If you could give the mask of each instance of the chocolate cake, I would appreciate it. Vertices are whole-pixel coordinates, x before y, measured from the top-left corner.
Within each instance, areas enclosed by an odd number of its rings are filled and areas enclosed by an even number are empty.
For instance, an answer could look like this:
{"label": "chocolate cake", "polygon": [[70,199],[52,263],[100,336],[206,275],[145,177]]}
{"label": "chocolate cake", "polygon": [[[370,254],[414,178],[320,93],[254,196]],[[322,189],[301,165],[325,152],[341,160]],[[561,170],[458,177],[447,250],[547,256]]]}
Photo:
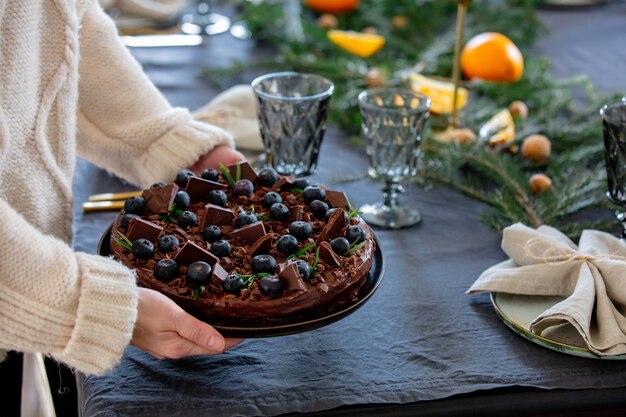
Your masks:
{"label": "chocolate cake", "polygon": [[138,196],[126,201],[112,228],[110,243],[112,254],[126,265],[136,270],[139,284],[165,294],[193,315],[211,324],[227,326],[269,326],[295,323],[324,316],[353,301],[368,278],[376,245],[370,229],[352,210],[345,194],[319,185],[311,185],[308,180],[280,176],[270,167],[257,172],[246,162],[216,170],[205,170],[200,177],[185,169],[179,172],[174,182],[155,184]]}

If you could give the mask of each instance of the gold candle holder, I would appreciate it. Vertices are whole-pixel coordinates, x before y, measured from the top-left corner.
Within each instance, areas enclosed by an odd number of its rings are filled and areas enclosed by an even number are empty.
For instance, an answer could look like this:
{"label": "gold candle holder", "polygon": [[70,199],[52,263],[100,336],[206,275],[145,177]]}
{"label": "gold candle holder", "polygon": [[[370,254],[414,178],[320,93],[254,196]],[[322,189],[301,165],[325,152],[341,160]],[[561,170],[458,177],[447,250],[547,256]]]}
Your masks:
{"label": "gold candle holder", "polygon": [[460,87],[461,78],[460,69],[460,56],[463,38],[464,22],[467,8],[472,0],[458,0],[458,5],[454,51],[452,80],[454,85],[452,111],[450,119],[450,124],[452,128],[457,128],[459,125],[459,118],[457,105],[458,97],[458,91]]}

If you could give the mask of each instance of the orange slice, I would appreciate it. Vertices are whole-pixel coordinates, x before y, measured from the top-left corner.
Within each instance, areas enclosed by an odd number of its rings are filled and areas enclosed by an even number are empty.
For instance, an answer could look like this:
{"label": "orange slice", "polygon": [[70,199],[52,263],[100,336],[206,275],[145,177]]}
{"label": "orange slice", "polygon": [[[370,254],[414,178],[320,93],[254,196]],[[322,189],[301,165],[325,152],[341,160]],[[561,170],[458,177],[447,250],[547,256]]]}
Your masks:
{"label": "orange slice", "polygon": [[515,126],[513,118],[509,110],[507,109],[502,109],[486,122],[486,123],[482,125],[479,131],[479,135],[483,140],[487,140],[490,146],[497,147],[508,144],[515,139]]}
{"label": "orange slice", "polygon": [[[417,73],[410,74],[410,83],[413,90],[429,96],[431,100],[431,107],[430,111],[435,114],[448,114],[452,112],[453,107],[454,83],[427,77]],[[468,91],[465,87],[460,87],[457,92],[457,101],[456,106],[457,110],[461,109],[467,104],[468,96]]]}
{"label": "orange slice", "polygon": [[363,58],[370,57],[380,50],[385,45],[385,39],[383,36],[375,34],[341,30],[329,30],[327,33],[329,40],[333,43],[349,52]]}

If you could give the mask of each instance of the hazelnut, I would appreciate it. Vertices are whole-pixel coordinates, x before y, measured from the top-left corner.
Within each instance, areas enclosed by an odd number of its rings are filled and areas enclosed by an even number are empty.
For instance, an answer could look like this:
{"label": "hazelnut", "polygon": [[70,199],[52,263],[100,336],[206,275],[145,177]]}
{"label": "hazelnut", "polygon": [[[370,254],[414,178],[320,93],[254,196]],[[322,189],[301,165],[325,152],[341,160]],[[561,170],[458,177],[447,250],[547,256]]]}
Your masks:
{"label": "hazelnut", "polygon": [[376,27],[367,27],[361,30],[362,33],[371,34],[377,35],[378,33],[378,29],[374,28]]}
{"label": "hazelnut", "polygon": [[332,14],[328,13],[327,13],[320,15],[317,21],[318,28],[319,27],[326,30],[330,29],[334,29],[338,27],[338,20],[336,16]]}
{"label": "hazelnut", "polygon": [[539,134],[532,134],[524,139],[521,146],[521,153],[524,158],[537,162],[543,162],[548,159],[551,153],[551,142],[546,136]]}
{"label": "hazelnut", "polygon": [[406,27],[408,23],[408,19],[404,16],[400,15],[397,15],[392,17],[391,23],[394,28],[401,29]]}
{"label": "hazelnut", "polygon": [[518,100],[511,102],[508,108],[512,116],[524,120],[528,117],[528,108],[526,104],[522,101]]}
{"label": "hazelnut", "polygon": [[384,84],[384,77],[381,71],[376,67],[372,67],[368,69],[365,78],[365,84],[369,87],[378,87]]}
{"label": "hazelnut", "polygon": [[529,180],[529,187],[531,191],[534,195],[537,195],[548,190],[552,188],[552,181],[547,175],[540,173],[531,176]]}
{"label": "hazelnut", "polygon": [[476,141],[477,137],[475,133],[471,129],[467,128],[455,128],[450,130],[449,134],[452,141],[457,142],[463,144]]}

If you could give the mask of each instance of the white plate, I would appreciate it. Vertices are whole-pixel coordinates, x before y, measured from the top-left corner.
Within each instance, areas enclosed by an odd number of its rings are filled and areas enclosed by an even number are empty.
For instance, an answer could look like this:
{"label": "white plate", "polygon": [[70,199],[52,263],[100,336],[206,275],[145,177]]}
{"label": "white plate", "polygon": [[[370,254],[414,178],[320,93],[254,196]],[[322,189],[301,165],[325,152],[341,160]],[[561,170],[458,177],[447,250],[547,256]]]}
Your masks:
{"label": "white plate", "polygon": [[530,323],[541,313],[562,300],[564,298],[549,296],[529,296],[499,293],[491,293],[491,300],[497,314],[506,325],[519,335],[539,345],[562,353],[589,358],[611,360],[626,360],[626,354],[598,356],[588,349],[579,333],[570,325],[559,325],[546,330],[542,336],[530,332]]}

